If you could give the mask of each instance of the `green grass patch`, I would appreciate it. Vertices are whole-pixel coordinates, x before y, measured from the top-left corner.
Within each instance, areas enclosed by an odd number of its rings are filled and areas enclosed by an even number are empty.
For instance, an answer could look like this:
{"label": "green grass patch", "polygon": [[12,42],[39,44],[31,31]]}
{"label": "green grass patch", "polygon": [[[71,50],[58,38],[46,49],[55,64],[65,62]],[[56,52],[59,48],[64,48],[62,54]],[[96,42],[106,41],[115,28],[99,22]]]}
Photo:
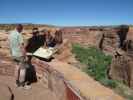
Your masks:
{"label": "green grass patch", "polygon": [[107,74],[108,66],[111,64],[112,58],[111,56],[107,56],[102,52],[94,47],[91,47],[87,48],[83,47],[78,44],[74,44],[76,45],[73,45],[72,51],[75,55],[77,59],[78,60],[82,63],[88,66],[84,69],[85,72],[91,76],[96,80],[105,85],[111,87],[116,87],[116,85],[117,85],[115,81],[108,79]]}
{"label": "green grass patch", "polygon": [[107,75],[108,68],[112,61],[112,57],[110,56],[105,55],[103,52],[98,49],[94,47],[89,47],[87,48],[82,46],[78,44],[73,44],[72,47],[72,53],[75,54],[76,59],[81,62],[81,63],[86,65],[86,68],[82,70],[84,71],[89,75],[93,77],[94,79],[98,81],[105,86],[109,87],[111,88],[119,94],[124,97],[128,100],[133,100],[133,95],[132,97],[133,92],[132,90],[120,82],[115,80],[112,80],[108,78],[108,73]]}

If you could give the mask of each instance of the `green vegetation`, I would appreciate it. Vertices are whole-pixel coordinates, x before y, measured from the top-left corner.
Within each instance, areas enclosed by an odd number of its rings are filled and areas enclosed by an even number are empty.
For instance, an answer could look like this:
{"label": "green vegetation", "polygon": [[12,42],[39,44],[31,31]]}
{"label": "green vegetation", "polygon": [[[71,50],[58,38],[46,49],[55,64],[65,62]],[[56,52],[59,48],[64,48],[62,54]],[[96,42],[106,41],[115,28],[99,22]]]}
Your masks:
{"label": "green vegetation", "polygon": [[99,50],[94,47],[90,47],[86,48],[81,46],[82,45],[77,44],[73,44],[72,49],[72,51],[75,55],[76,59],[80,61],[81,63],[87,65],[85,66],[87,67],[82,70],[84,71],[89,75],[93,77],[94,79],[98,81],[102,84],[106,86],[111,88],[119,94],[124,97],[128,99],[126,100],[133,100],[133,95],[132,97],[133,91],[123,84],[121,84],[123,83],[115,80],[112,80],[108,78],[108,68],[111,63],[112,59],[112,57],[110,56],[105,55],[102,51]]}
{"label": "green vegetation", "polygon": [[112,80],[108,79],[107,74],[108,66],[111,64],[112,58],[111,56],[107,56],[102,52],[94,47],[86,48],[79,46],[81,45],[76,44],[74,45],[73,46],[72,52],[76,55],[76,58],[82,63],[88,66],[84,69],[83,69],[85,72],[91,76],[96,80],[103,84],[112,88],[113,86],[113,88],[116,87],[116,82]]}

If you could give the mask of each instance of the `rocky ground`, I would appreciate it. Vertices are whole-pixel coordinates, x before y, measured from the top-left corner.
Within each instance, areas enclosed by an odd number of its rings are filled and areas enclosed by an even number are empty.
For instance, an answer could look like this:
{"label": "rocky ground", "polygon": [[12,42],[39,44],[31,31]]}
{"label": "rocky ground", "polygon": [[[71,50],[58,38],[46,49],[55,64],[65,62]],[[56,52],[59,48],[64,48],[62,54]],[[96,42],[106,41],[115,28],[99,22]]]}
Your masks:
{"label": "rocky ground", "polygon": [[[15,79],[13,77],[7,76],[0,76],[0,86],[1,91],[0,92],[0,99],[3,100],[58,100],[53,92],[50,91],[50,89],[48,89],[48,87],[40,81],[39,81],[36,83],[32,84],[32,88],[29,90],[25,90],[22,88],[17,88],[15,84]],[[5,84],[3,85],[1,85],[1,84]],[[13,99],[10,99],[11,98]]]}
{"label": "rocky ground", "polygon": [[[133,67],[132,69],[133,58],[132,54],[133,48],[133,27],[129,27],[128,30],[124,30],[123,26],[122,28],[116,28],[118,29],[113,28],[103,29],[102,30],[96,29],[83,28],[67,29],[62,29],[63,33],[64,40],[64,44],[61,49],[62,49],[56,57],[57,59],[70,64],[74,64],[79,65],[79,62],[76,61],[73,54],[71,52],[71,44],[74,43],[78,43],[84,46],[94,46],[100,49],[107,54],[112,55],[113,57],[113,61],[110,67],[109,74],[110,75],[109,77],[113,79],[115,79],[121,81],[125,84],[131,88],[133,88]],[[4,59],[10,60],[10,55],[8,39],[8,32],[3,31],[1,32],[0,33],[0,57],[1,59],[6,58]],[[6,77],[6,78],[2,76],[0,79],[8,83],[8,81],[4,79],[14,80],[10,77]],[[25,32],[25,34],[23,34],[25,38],[25,40],[32,36],[31,35],[31,34]],[[40,83],[38,83],[33,87],[42,89]],[[48,89],[47,91],[43,91],[47,93],[43,95],[47,95],[49,99],[50,96],[46,94],[50,91]],[[19,90],[15,90],[14,93],[20,93]],[[26,97],[25,91],[23,94],[22,92],[22,96]],[[12,86],[10,87],[14,88],[13,83],[11,83]],[[120,46],[120,45],[122,41],[123,46]],[[42,96],[41,92],[40,94],[39,93],[40,97]],[[31,96],[31,98],[35,98],[33,97]],[[33,95],[35,92],[34,90]],[[31,93],[32,95],[32,92],[28,92]],[[32,99],[35,100],[37,99]]]}

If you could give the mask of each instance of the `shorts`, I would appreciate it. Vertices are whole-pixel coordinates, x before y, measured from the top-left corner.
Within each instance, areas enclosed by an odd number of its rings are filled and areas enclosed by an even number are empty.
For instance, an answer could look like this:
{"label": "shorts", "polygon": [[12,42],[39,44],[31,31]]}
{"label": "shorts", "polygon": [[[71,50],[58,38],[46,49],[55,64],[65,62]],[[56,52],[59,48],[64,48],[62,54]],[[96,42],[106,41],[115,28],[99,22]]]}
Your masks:
{"label": "shorts", "polygon": [[19,65],[20,65],[21,68],[27,68],[28,66],[26,62],[24,57],[13,57],[13,61],[17,63]]}
{"label": "shorts", "polygon": [[24,63],[25,62],[25,58],[23,57],[13,57],[13,60],[17,63]]}

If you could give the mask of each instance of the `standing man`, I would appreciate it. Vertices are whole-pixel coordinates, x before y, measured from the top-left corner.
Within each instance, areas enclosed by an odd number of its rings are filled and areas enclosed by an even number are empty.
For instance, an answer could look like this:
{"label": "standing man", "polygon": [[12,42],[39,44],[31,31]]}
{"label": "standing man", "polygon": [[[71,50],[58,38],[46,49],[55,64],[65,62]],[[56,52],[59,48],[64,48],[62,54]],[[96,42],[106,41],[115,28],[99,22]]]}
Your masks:
{"label": "standing man", "polygon": [[17,25],[15,30],[10,33],[9,38],[10,49],[12,57],[12,59],[16,62],[17,62],[16,70],[15,71],[16,83],[19,88],[19,86],[23,86],[25,85],[24,81],[25,83],[25,72],[26,74],[25,59],[26,55],[24,47],[24,43],[23,38],[21,33],[23,29],[23,27],[20,23],[19,25]]}

